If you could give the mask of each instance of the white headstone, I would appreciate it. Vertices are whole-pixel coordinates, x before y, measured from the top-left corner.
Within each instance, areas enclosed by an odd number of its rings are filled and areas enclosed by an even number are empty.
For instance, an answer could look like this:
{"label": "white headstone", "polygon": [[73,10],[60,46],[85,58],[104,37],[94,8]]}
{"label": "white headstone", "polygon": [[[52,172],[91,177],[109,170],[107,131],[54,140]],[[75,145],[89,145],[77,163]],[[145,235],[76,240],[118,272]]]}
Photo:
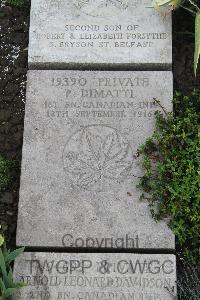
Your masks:
{"label": "white headstone", "polygon": [[29,45],[29,67],[33,69],[36,68],[62,68],[89,67],[126,68],[151,69],[170,69],[172,61],[172,46],[171,13],[168,11],[164,13],[158,11],[151,7],[151,0],[42,0],[33,0],[31,7],[31,15]]}
{"label": "white headstone", "polygon": [[166,222],[155,222],[152,217],[147,202],[138,200],[141,193],[136,187],[143,172],[140,162],[137,156],[137,149],[153,131],[155,123],[154,112],[161,109],[159,105],[155,105],[154,98],[159,99],[167,111],[171,110],[172,88],[172,72],[131,72],[55,71],[29,71],[28,76],[28,82],[21,181],[17,241],[17,245],[52,247],[138,248],[174,248],[174,236],[168,227]]}
{"label": "white headstone", "polygon": [[14,273],[16,280],[29,284],[19,291],[13,300],[28,300],[32,299],[39,300],[97,300],[172,300],[176,292],[176,264],[174,255],[143,254],[97,253],[81,253],[77,254],[69,253],[26,253],[16,260]]}

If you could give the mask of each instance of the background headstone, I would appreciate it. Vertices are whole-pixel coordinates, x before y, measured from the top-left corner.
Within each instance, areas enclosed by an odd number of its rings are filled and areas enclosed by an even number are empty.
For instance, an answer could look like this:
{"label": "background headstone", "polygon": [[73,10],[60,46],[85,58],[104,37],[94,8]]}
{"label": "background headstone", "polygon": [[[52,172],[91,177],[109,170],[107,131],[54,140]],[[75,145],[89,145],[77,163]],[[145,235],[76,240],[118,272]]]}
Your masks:
{"label": "background headstone", "polygon": [[22,257],[18,258],[15,264],[15,278],[29,285],[19,291],[13,300],[22,300],[33,299],[37,300],[46,299],[90,300],[90,299],[113,300],[172,300],[176,292],[176,269],[175,256],[163,254],[162,255],[142,254],[98,253],[79,254],[67,253],[25,253]]}
{"label": "background headstone", "polygon": [[59,71],[28,71],[28,82],[21,181],[18,225],[17,244],[28,246],[119,248],[174,248],[174,236],[164,221],[156,223],[151,216],[147,203],[139,200],[141,192],[136,187],[140,177],[143,173],[137,154],[137,149],[153,131],[155,121],[154,112],[162,108],[154,102],[154,97],[161,101],[161,105],[168,111],[172,109],[172,72],[127,72]]}
{"label": "background headstone", "polygon": [[159,12],[151,7],[151,0],[145,0],[53,0],[33,0],[31,7],[31,15],[29,45],[29,67],[33,69],[43,68],[66,69],[78,67],[79,69],[84,67],[111,68],[122,69],[131,67],[145,70],[155,68],[164,70],[171,68],[172,58],[172,44],[171,15],[170,11]]}

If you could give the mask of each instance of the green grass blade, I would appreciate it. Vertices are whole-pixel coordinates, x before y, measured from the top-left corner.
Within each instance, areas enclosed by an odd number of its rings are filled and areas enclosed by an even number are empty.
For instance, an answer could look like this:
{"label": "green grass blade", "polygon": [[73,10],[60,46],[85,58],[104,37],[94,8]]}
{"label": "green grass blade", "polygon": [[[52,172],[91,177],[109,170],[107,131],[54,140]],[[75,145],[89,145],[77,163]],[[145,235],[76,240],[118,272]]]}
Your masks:
{"label": "green grass blade", "polygon": [[8,265],[13,261],[24,252],[24,248],[25,247],[21,248],[15,250],[7,255],[5,258],[6,265]]}
{"label": "green grass blade", "polygon": [[195,76],[196,76],[198,64],[200,53],[200,13],[199,11],[196,15],[195,24],[195,46],[194,63],[194,70]]}
{"label": "green grass blade", "polygon": [[155,0],[154,3],[159,6],[163,6],[169,4],[171,4],[169,3],[173,1],[171,0]]}
{"label": "green grass blade", "polygon": [[5,297],[7,298],[15,294],[17,290],[16,288],[10,288],[6,289],[5,293]]}
{"label": "green grass blade", "polygon": [[6,246],[6,243],[4,243],[2,247],[2,251],[4,258],[9,254],[9,251]]}
{"label": "green grass blade", "polygon": [[158,7],[166,6],[170,6],[175,9],[176,8],[178,8],[183,1],[184,0],[153,0],[153,6]]}
{"label": "green grass blade", "polygon": [[5,278],[7,275],[6,266],[4,258],[1,247],[0,250],[0,270]]}
{"label": "green grass blade", "polygon": [[10,288],[14,288],[15,287],[13,281],[13,275],[11,267],[10,269],[7,276],[8,283],[8,287]]}
{"label": "green grass blade", "polygon": [[18,288],[22,288],[27,286],[27,284],[22,282],[16,282],[18,283],[14,283],[14,287],[18,289]]}
{"label": "green grass blade", "polygon": [[0,277],[0,289],[2,292],[2,296],[4,292],[5,292],[6,288],[4,283],[2,279]]}
{"label": "green grass blade", "polygon": [[4,244],[5,240],[4,236],[1,234],[0,235],[0,247]]}

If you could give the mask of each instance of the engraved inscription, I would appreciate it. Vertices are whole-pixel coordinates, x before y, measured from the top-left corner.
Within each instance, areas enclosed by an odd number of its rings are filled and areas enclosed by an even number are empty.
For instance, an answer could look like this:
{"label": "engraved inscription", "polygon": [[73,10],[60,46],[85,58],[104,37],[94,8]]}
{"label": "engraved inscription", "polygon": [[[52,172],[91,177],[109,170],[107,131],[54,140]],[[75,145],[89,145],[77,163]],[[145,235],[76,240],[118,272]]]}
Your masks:
{"label": "engraved inscription", "polygon": [[157,46],[165,40],[167,40],[168,36],[166,32],[144,32],[142,28],[139,24],[131,24],[127,25],[117,24],[107,25],[109,24],[94,25],[86,24],[82,25],[74,24],[65,24],[65,32],[53,32],[41,33],[35,32],[33,35],[33,39],[38,40],[42,40],[44,39],[48,41],[48,46],[51,48],[56,48],[60,49],[67,48],[97,48],[103,49],[101,48],[113,49],[117,48],[136,49],[151,48],[157,45]]}
{"label": "engraved inscription", "polygon": [[74,133],[69,139],[65,147],[63,155],[64,168],[69,175],[72,181],[72,184],[86,190],[102,191],[110,187],[109,183],[113,181],[116,182],[120,182],[126,178],[130,173],[133,162],[133,153],[129,143],[117,130],[111,127],[103,125],[91,125],[82,128],[82,129]]}
{"label": "engraved inscription", "polygon": [[74,3],[79,10],[84,13],[90,16],[97,17],[110,17],[118,14],[124,11],[124,10],[128,8],[129,0],[73,0]]}
{"label": "engraved inscription", "polygon": [[149,6],[149,0],[47,0],[41,1],[35,0],[34,5],[31,11],[31,18],[29,59],[29,63],[56,63],[71,64],[71,68],[75,68],[76,64],[106,64],[110,67],[113,64],[128,64],[171,64],[171,18],[170,14],[162,15]]}
{"label": "engraved inscription", "polygon": [[[138,101],[135,92],[135,88],[146,88],[150,86],[151,82],[149,77],[142,76],[122,77],[124,78],[114,77],[102,77],[96,76],[92,78],[92,84],[90,85],[87,78],[73,76],[75,77],[54,77],[50,79],[50,86],[58,89],[62,91],[62,101],[57,102],[49,99],[44,102],[46,116],[53,119],[60,119],[67,120],[71,123],[73,119],[73,125],[77,121],[81,119],[112,119],[118,120],[125,119],[130,116],[133,120],[140,118],[146,118],[150,119],[154,117],[155,111],[159,109],[158,105],[153,99],[150,101]],[[97,122],[92,120],[92,124]]]}
{"label": "engraved inscription", "polygon": [[[17,279],[27,285],[22,291],[23,296],[16,299],[55,300],[130,300],[167,300],[172,299],[172,295],[176,295],[175,284],[175,262],[170,256],[166,256],[161,259],[158,257],[131,257],[119,256],[115,259],[115,254],[111,254],[109,259],[103,254],[95,259],[92,253],[90,255],[82,257],[74,256],[70,258],[69,256],[53,257],[50,258],[46,257],[41,258],[37,257],[33,259],[26,259],[25,271],[24,269],[17,273]],[[114,259],[110,257],[113,255]]]}

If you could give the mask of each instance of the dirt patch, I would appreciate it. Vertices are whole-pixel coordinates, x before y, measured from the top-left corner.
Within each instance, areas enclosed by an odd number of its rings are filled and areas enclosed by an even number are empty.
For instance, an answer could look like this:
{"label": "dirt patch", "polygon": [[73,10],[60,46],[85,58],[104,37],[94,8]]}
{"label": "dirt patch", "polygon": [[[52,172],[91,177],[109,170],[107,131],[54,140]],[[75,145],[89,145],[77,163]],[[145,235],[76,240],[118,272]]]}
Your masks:
{"label": "dirt patch", "polygon": [[195,20],[191,13],[190,15],[186,10],[181,9],[176,11],[173,15],[173,64],[174,86],[174,91],[180,91],[187,94],[195,88],[200,88],[200,67],[199,72],[195,79],[194,72],[193,62],[194,58],[194,39],[195,41],[194,34]]}
{"label": "dirt patch", "polygon": [[25,91],[27,67],[27,54],[29,22],[29,11],[30,5],[27,4],[21,9],[6,7],[1,8],[0,13],[0,96],[0,153],[5,157],[16,161],[16,166],[13,171],[11,183],[5,192],[0,197],[0,224],[7,224],[8,228],[8,237],[10,246],[15,246],[15,236],[17,216],[17,210],[19,189],[20,167],[22,147],[23,127],[25,100]]}

